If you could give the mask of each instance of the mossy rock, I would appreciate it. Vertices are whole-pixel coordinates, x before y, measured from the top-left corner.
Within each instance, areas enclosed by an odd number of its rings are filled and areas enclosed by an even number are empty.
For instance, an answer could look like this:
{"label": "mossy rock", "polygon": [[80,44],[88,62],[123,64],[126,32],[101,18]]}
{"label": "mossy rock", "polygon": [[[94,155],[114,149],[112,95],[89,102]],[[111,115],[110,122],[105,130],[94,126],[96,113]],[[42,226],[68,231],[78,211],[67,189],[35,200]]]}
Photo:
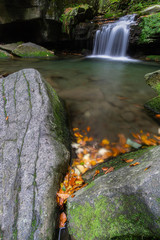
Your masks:
{"label": "mossy rock", "polygon": [[150,56],[146,56],[145,60],[150,61],[160,62],[160,55],[148,55]]}
{"label": "mossy rock", "polygon": [[24,57],[29,57],[42,58],[55,57],[54,52],[50,51],[45,48],[30,42],[26,43],[24,43],[17,46],[13,51],[13,53],[17,55],[17,56]]}
{"label": "mossy rock", "polygon": [[150,113],[152,114],[150,115],[160,114],[160,96],[156,96],[158,97],[153,98],[144,104],[144,106],[149,112]]}
{"label": "mossy rock", "polygon": [[85,239],[89,240],[116,239],[126,240],[133,239],[160,239],[160,192],[158,182],[160,178],[159,155],[160,148],[159,146],[149,150],[135,158],[135,162],[141,163],[135,167],[125,166],[105,175],[99,177],[90,183],[87,187],[83,188],[76,193],[74,198],[68,198],[67,207],[69,227],[70,234],[77,240]]}
{"label": "mossy rock", "polygon": [[145,78],[147,85],[149,85],[154,91],[160,95],[160,70],[150,73],[147,74],[146,73]]}
{"label": "mossy rock", "polygon": [[147,110],[149,110],[149,111],[152,115],[159,114],[160,112],[160,70],[150,73],[146,74],[145,77],[146,82],[158,95],[158,96],[153,98],[147,102],[144,104],[146,105],[144,105]]}
{"label": "mossy rock", "polygon": [[0,51],[0,58],[11,58],[11,55],[5,51],[1,50]]}
{"label": "mossy rock", "polygon": [[94,15],[94,9],[90,6],[87,4],[83,4],[72,8],[69,8],[65,9],[64,14],[62,14],[61,19],[63,25],[62,27],[64,32],[70,34],[70,30],[73,29],[71,28],[81,22],[84,22],[86,20],[92,19]]}

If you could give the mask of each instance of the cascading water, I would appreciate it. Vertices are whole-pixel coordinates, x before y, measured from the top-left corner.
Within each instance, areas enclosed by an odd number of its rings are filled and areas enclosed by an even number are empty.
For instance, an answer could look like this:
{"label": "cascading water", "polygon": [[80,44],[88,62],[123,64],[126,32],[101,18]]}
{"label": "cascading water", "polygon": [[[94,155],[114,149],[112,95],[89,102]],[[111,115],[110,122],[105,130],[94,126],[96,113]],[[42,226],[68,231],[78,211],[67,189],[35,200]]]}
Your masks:
{"label": "cascading water", "polygon": [[108,57],[125,57],[128,45],[128,42],[130,30],[130,26],[134,23],[135,15],[126,15],[118,20],[117,22],[111,23],[103,26],[101,30],[97,30],[95,37],[94,43],[94,47],[93,51],[92,56],[97,55],[95,56],[100,55]]}

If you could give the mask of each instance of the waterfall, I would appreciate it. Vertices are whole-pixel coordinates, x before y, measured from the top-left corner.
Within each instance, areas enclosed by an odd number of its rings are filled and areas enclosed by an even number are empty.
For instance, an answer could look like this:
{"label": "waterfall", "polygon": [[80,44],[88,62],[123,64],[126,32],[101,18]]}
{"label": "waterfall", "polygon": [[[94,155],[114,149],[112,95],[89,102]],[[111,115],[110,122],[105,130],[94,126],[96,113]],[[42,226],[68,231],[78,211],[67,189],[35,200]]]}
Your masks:
{"label": "waterfall", "polygon": [[99,30],[97,30],[94,41],[94,47],[92,55],[102,55],[108,57],[125,57],[126,55],[130,30],[130,25],[134,23],[135,15],[127,15],[116,21],[116,22],[105,25]]}

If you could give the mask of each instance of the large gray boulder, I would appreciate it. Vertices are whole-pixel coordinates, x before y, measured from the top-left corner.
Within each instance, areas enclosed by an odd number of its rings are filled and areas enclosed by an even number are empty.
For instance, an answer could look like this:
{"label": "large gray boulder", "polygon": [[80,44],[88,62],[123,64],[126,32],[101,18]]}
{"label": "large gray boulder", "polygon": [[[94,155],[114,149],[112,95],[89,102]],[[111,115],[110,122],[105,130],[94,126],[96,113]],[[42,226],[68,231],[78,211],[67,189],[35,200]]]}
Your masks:
{"label": "large gray boulder", "polygon": [[160,146],[148,150],[133,162],[134,163],[139,162],[140,164],[133,167],[129,166],[126,166],[106,175],[100,176],[86,187],[80,190],[76,193],[74,198],[69,198],[67,203],[69,227],[70,234],[77,240],[82,240],[123,239],[123,240],[128,239],[160,239],[160,186],[159,188],[160,180]]}
{"label": "large gray boulder", "polygon": [[69,160],[69,133],[66,126],[64,110],[60,101],[56,93],[42,78],[38,71],[31,69],[25,69],[0,79],[0,238],[4,240],[14,239],[21,240],[26,240],[31,239],[38,240],[53,239],[55,231],[55,225],[57,220],[56,207],[56,193],[62,180],[63,176],[67,169]]}

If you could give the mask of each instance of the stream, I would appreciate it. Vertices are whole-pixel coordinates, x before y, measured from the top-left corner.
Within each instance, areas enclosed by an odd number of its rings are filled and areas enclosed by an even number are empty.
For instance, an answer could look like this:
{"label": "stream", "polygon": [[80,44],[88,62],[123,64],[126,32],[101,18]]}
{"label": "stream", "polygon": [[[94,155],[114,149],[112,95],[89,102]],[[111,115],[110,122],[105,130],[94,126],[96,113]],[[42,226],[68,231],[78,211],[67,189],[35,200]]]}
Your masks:
{"label": "stream", "polygon": [[145,102],[156,95],[152,89],[145,84],[144,75],[147,73],[155,71],[160,68],[159,64],[139,61],[114,61],[106,59],[73,57],[67,58],[58,57],[54,59],[24,59],[0,60],[0,74],[7,73],[12,73],[24,68],[36,68],[42,75],[54,88],[60,97],[65,101],[69,114],[70,122],[72,127],[78,127],[84,130],[87,126],[91,126],[91,135],[97,140],[107,137],[109,140],[116,141],[118,133],[122,133],[127,137],[131,137],[131,133],[140,131],[149,132],[156,134],[158,133],[158,123],[149,116],[143,106]]}

